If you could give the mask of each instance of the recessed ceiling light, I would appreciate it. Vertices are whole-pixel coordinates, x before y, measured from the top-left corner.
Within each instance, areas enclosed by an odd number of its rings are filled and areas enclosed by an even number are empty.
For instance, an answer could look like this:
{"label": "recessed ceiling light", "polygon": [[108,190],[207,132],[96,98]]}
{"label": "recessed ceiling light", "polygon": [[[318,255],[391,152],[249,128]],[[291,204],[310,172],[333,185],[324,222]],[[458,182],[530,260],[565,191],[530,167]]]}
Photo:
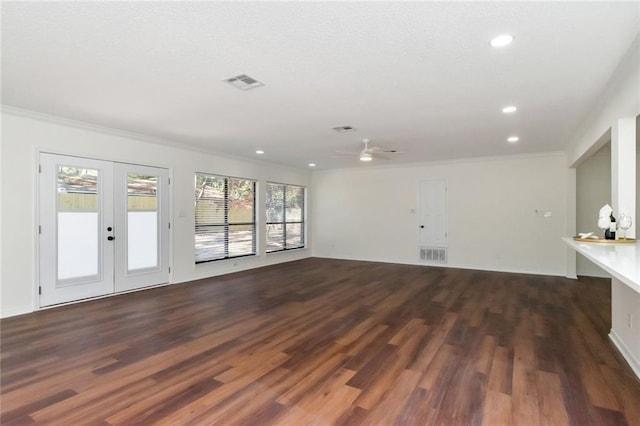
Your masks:
{"label": "recessed ceiling light", "polygon": [[308,166],[310,167],[314,167],[317,165],[314,163],[309,163]]}
{"label": "recessed ceiling light", "polygon": [[507,141],[511,143],[514,143],[519,141],[519,137],[515,136],[510,136],[512,137],[508,137]]}
{"label": "recessed ceiling light", "polygon": [[490,44],[494,47],[501,47],[505,46],[509,44],[513,41],[514,37],[512,35],[508,34],[504,34],[496,37],[491,40]]}
{"label": "recessed ceiling light", "polygon": [[264,151],[262,150],[256,150],[255,152],[260,155],[264,154]]}
{"label": "recessed ceiling light", "polygon": [[507,114],[512,113],[517,111],[517,107],[515,106],[507,106],[502,109],[503,114],[504,113]]}

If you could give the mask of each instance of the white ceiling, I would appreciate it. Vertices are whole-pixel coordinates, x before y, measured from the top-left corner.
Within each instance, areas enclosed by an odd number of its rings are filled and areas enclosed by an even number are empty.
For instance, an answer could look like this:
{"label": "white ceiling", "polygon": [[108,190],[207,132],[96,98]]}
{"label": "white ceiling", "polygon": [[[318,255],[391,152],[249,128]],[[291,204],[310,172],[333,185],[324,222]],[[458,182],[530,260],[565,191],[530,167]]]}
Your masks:
{"label": "white ceiling", "polygon": [[[36,2],[3,2],[2,7],[2,104],[196,146],[202,150],[256,159],[256,148],[267,152],[259,159],[302,168],[315,161],[320,169],[366,165],[354,157],[337,156],[336,150],[358,151],[361,138],[371,138],[372,144],[404,151],[383,164],[542,152],[560,150],[595,102],[640,27],[640,2],[419,2]],[[244,92],[221,82],[243,72],[265,83],[264,87]],[[514,34],[515,42],[500,50],[489,46],[490,38],[504,32]],[[511,104],[519,106],[516,115],[502,115],[501,107]],[[356,132],[339,134],[330,128],[350,124]],[[506,143],[506,138],[516,133],[521,139],[517,144]]]}

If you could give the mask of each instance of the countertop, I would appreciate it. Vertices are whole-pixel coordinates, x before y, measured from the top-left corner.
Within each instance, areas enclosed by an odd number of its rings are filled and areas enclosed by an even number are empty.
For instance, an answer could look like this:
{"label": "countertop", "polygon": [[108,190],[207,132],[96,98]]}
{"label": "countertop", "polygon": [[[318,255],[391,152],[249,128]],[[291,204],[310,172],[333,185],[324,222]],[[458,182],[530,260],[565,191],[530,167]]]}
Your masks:
{"label": "countertop", "polygon": [[634,243],[602,243],[577,241],[570,237],[564,237],[563,239],[569,246],[624,283],[640,294],[640,248],[638,248],[638,242]]}

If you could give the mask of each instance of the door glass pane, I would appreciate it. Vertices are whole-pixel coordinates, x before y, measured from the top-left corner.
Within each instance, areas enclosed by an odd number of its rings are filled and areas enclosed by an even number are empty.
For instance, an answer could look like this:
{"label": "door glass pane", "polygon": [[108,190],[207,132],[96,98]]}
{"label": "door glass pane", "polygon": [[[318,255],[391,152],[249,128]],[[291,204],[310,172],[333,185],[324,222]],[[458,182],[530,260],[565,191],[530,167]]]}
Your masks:
{"label": "door glass pane", "polygon": [[128,211],[128,271],[150,268],[158,266],[158,242],[157,235],[158,233],[157,212],[152,212]]}
{"label": "door glass pane", "polygon": [[158,178],[156,176],[152,176],[133,174],[128,174],[128,196],[127,200],[128,210],[157,211],[157,182]]}
{"label": "door glass pane", "polygon": [[57,277],[59,281],[90,277],[95,277],[99,275],[99,242],[100,228],[98,210],[99,206],[97,193],[99,174],[98,169],[89,169],[66,166],[57,166]]}
{"label": "door glass pane", "polygon": [[98,229],[98,213],[84,212],[80,213],[66,212],[58,212],[58,280],[66,280],[76,278],[98,276]]}
{"label": "door glass pane", "polygon": [[158,177],[154,176],[135,174],[128,174],[128,186],[127,203],[128,211],[127,216],[128,271],[158,267],[159,262],[158,257],[159,252],[158,233],[157,189]]}
{"label": "door glass pane", "polygon": [[57,181],[57,205],[58,211],[88,211],[97,212],[97,200],[98,170],[81,168],[66,166],[58,166]]}

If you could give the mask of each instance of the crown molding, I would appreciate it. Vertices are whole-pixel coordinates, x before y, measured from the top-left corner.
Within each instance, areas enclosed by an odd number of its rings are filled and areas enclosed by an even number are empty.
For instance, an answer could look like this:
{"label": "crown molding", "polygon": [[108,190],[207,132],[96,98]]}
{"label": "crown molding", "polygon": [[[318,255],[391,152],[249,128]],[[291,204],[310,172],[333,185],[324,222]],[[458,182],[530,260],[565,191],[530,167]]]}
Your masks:
{"label": "crown molding", "polygon": [[4,113],[65,126],[104,134],[119,137],[138,140],[138,141],[157,144],[171,147],[191,150],[201,152],[206,149],[198,149],[193,145],[188,144],[172,140],[163,139],[137,133],[76,120],[30,110],[15,107],[2,104],[1,109],[2,113]]}
{"label": "crown molding", "polygon": [[259,165],[282,168],[298,171],[312,172],[304,167],[297,167],[246,157],[239,156],[222,152],[200,145],[181,142],[174,140],[159,138],[133,132],[103,126],[49,114],[24,109],[3,104],[0,104],[0,111],[4,114],[8,114],[54,124],[103,134],[117,137],[136,140],[141,142],[150,143],[167,147],[208,154],[231,160],[246,162]]}
{"label": "crown molding", "polygon": [[460,164],[466,164],[488,162],[496,161],[529,159],[555,157],[566,158],[566,153],[563,151],[546,151],[548,152],[502,155],[502,156],[471,157],[455,159],[420,162],[412,162],[389,165],[379,165],[371,166],[371,165],[356,167],[350,167],[322,170],[316,170],[312,173],[322,173],[336,171],[355,171],[378,170],[391,169],[414,168],[442,166]]}

